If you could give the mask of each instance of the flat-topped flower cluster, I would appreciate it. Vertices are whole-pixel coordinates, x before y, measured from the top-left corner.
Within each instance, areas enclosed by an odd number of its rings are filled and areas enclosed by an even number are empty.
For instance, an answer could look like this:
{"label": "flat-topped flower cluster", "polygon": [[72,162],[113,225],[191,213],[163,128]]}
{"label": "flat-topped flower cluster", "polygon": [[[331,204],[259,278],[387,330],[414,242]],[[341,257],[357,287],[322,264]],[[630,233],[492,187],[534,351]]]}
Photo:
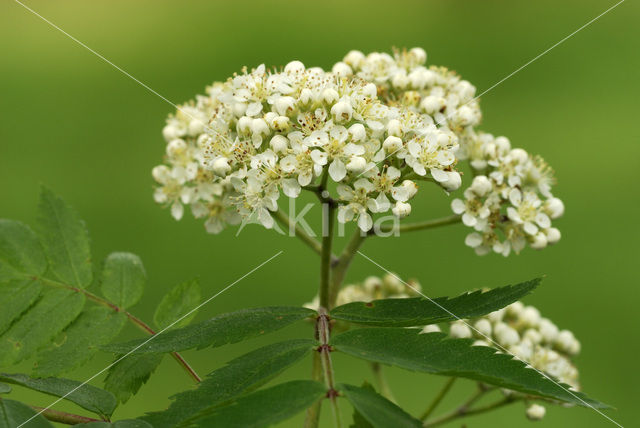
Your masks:
{"label": "flat-topped flower cluster", "polygon": [[425,67],[426,53],[420,47],[394,54],[350,52],[328,72],[316,67],[307,69],[300,61],[293,61],[280,70],[267,70],[263,65],[251,70],[244,69],[224,82],[217,82],[207,88],[206,93],[183,105],[168,120],[163,132],[167,144],[164,164],[153,169],[153,176],[158,184],[155,201],[170,206],[173,217],[181,219],[186,204],[196,218],[204,218],[207,231],[218,234],[228,224],[250,221],[272,228],[280,194],[296,199],[303,189],[313,190],[319,186],[335,193],[332,197],[337,204],[337,217],[340,222],[356,221],[362,232],[372,229],[375,217],[387,212],[401,219],[411,213],[411,200],[418,191],[418,181],[431,181],[450,193],[462,184],[459,161],[468,160],[475,177],[462,199],[453,200],[452,208],[473,231],[465,240],[479,255],[492,251],[506,255],[512,250],[518,253],[527,243],[535,249],[558,241],[560,234],[550,221],[563,213],[562,203],[551,195],[550,189],[553,179],[550,168],[540,159],[529,155],[521,149],[512,149],[504,137],[495,138],[475,130],[481,118],[475,87],[444,67]]}

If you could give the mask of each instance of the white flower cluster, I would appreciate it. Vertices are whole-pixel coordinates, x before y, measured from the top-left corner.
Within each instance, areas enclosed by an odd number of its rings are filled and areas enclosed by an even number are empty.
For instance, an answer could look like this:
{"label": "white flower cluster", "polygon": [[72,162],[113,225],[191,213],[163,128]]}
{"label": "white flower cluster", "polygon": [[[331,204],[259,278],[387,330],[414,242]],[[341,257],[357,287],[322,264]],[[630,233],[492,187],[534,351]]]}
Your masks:
{"label": "white flower cluster", "polygon": [[420,47],[388,54],[351,51],[328,72],[293,61],[279,71],[268,71],[263,65],[207,87],[207,93],[182,106],[168,120],[163,132],[167,144],[165,164],[154,168],[153,175],[158,184],[155,201],[170,206],[175,219],[183,217],[184,205],[189,205],[195,217],[206,219],[205,226],[210,233],[219,233],[226,225],[252,219],[271,229],[280,193],[295,199],[304,188],[327,182],[337,191],[338,220],[343,223],[354,220],[364,232],[372,229],[374,215],[391,211],[398,218],[411,214],[410,200],[418,191],[417,180],[432,180],[449,192],[460,188],[462,180],[456,166],[459,160],[468,160],[475,177],[461,199],[453,200],[452,208],[473,231],[465,240],[478,254],[519,252],[527,245],[539,249],[558,241],[561,233],[550,224],[565,211],[562,202],[551,195],[552,171],[541,158],[531,156],[522,149],[512,149],[508,139],[476,131],[481,115],[475,87],[444,67],[426,66],[426,53]]}
{"label": "white flower cluster", "polygon": [[281,191],[290,198],[296,198],[304,187],[311,185],[325,175],[337,184],[339,222],[355,220],[363,231],[370,230],[373,224],[372,214],[390,211],[399,218],[408,215],[412,209],[408,202],[417,193],[417,184],[404,178],[410,174],[434,180],[450,191],[460,186],[459,174],[454,169],[458,138],[448,128],[438,128],[431,120],[400,105],[388,106],[377,99],[377,86],[358,77],[325,72],[318,68],[306,68],[298,61],[292,61],[281,72],[269,72],[262,66],[208,87],[207,94],[181,107],[169,120],[163,131],[167,144],[166,164],[155,168],[152,175],[160,185],[156,190],[155,201],[171,206],[173,216],[178,219],[183,216],[183,204],[190,205],[195,217],[207,217],[207,230],[216,234],[228,223],[235,224],[243,218],[255,218],[268,229],[274,224],[270,212],[277,211],[277,201]]}
{"label": "white flower cluster", "polygon": [[[381,278],[375,276],[371,276],[365,279],[362,283],[358,283],[347,285],[340,290],[337,299],[337,306],[353,302],[368,302],[379,299],[418,297],[421,290],[421,286],[416,280],[409,280],[406,284],[393,274],[387,274]],[[317,295],[312,301],[305,304],[304,306],[311,309],[317,310],[319,306],[319,299]]]}
{"label": "white flower cluster", "polygon": [[454,213],[462,215],[462,221],[466,226],[474,228],[475,232],[467,235],[465,242],[481,256],[492,251],[507,256],[512,250],[518,254],[528,243],[531,248],[540,249],[559,241],[561,234],[557,228],[552,227],[551,220],[562,216],[564,209],[562,201],[552,195],[553,172],[542,158],[529,155],[525,150],[518,148],[513,149],[508,139],[504,137],[495,137],[490,134],[480,133],[469,139],[470,143],[466,148],[471,167],[475,174],[472,183],[464,192],[464,199],[453,199],[451,206]]}
{"label": "white flower cluster", "polygon": [[[512,355],[561,382],[567,384],[574,390],[579,390],[578,371],[570,359],[580,352],[580,343],[570,330],[561,330],[549,319],[542,317],[538,309],[532,306],[527,306],[518,301],[505,308],[472,320],[456,321],[449,324],[449,335],[458,338],[475,338],[474,346],[489,346],[497,348],[501,351],[505,349]],[[544,408],[530,406],[527,410],[527,417],[534,420],[541,419],[544,415]],[[441,330],[439,326],[434,324],[423,327],[423,332],[427,333]],[[512,394],[515,392],[504,390],[504,394]]]}

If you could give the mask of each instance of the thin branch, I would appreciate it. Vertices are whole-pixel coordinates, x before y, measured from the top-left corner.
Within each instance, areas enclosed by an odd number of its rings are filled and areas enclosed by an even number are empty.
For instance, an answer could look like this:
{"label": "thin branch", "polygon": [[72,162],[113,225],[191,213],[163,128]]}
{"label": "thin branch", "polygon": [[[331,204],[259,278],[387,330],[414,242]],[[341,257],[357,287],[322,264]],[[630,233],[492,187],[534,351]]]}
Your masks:
{"label": "thin branch", "polygon": [[393,225],[381,225],[375,229],[377,230],[372,229],[368,234],[374,235],[378,232],[393,233],[398,233],[416,231],[434,228],[447,225],[461,223],[461,216],[457,215],[452,215],[445,217],[419,222],[403,224],[397,227]]}
{"label": "thin branch", "polygon": [[393,394],[384,374],[382,366],[376,362],[371,362],[370,366],[375,379],[382,396],[395,403],[397,402]]}
{"label": "thin branch", "polygon": [[356,227],[356,230],[337,261],[334,265],[332,272],[332,280],[330,289],[329,308],[330,309],[334,306],[337,299],[338,292],[353,258],[367,236],[367,233],[362,233],[360,229]]}
{"label": "thin branch", "polygon": [[50,421],[69,425],[73,425],[86,423],[97,422],[104,422],[101,420],[83,416],[41,407],[35,406],[29,406],[34,410]]}
{"label": "thin branch", "polygon": [[[34,280],[38,280],[43,284],[61,288],[65,288],[75,292],[83,294],[90,300],[118,312],[124,313],[130,321],[134,325],[144,332],[151,335],[155,335],[156,333],[151,327],[140,319],[124,309],[111,302],[92,293],[87,290],[71,286],[67,284],[46,278],[38,277],[30,277]],[[201,379],[195,371],[179,353],[175,352],[171,353],[171,355],[183,368],[190,377],[197,383],[201,382]]]}
{"label": "thin branch", "polygon": [[457,378],[451,377],[445,384],[438,394],[429,406],[425,411],[420,418],[420,420],[425,421],[433,412],[441,402],[447,394]]}
{"label": "thin branch", "polygon": [[280,209],[273,213],[276,220],[286,227],[290,233],[294,233],[296,237],[300,238],[303,242],[319,255],[322,253],[322,247],[321,243],[305,231],[298,223],[294,223],[288,215]]}
{"label": "thin branch", "polygon": [[455,419],[467,417],[491,411],[518,401],[521,401],[521,398],[516,398],[512,396],[508,396],[503,399],[493,403],[480,407],[474,409],[470,409],[464,405],[450,413],[442,416],[429,422],[425,422],[423,426],[426,427],[433,427],[441,425]]}

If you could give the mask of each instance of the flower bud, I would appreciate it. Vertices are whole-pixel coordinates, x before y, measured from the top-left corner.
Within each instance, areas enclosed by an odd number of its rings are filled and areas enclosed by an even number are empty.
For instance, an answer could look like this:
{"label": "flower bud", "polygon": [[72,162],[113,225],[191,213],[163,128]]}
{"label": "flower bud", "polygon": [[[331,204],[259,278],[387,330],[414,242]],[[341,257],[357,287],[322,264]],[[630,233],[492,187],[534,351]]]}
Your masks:
{"label": "flower bud", "polygon": [[423,328],[421,331],[421,333],[428,333],[437,332],[441,332],[441,330],[439,326],[435,324],[431,324],[423,327]]}
{"label": "flower bud", "polygon": [[504,347],[509,347],[518,343],[520,339],[517,331],[511,327],[504,323],[500,322],[495,325],[494,330],[494,335],[498,343]]}
{"label": "flower bud", "polygon": [[460,174],[456,171],[444,171],[449,178],[445,181],[440,183],[445,190],[449,192],[457,190],[460,187],[462,182]]}
{"label": "flower bud", "polygon": [[287,96],[283,96],[278,98],[277,98],[274,104],[274,108],[277,113],[282,116],[285,116],[293,112],[295,105],[295,98]]}
{"label": "flower bud", "polygon": [[365,59],[365,55],[361,52],[356,50],[351,50],[353,51],[348,52],[343,61],[347,64],[353,68],[360,68],[360,66]]}
{"label": "flower bud", "polygon": [[360,156],[352,156],[347,164],[346,163],[346,168],[348,171],[357,173],[362,172],[365,168],[367,163],[365,158]]}
{"label": "flower bud", "polygon": [[345,77],[349,76],[353,74],[352,70],[350,66],[343,62],[337,62],[332,68],[332,72],[338,76],[341,77]]}
{"label": "flower bud", "polygon": [[322,93],[322,100],[328,104],[333,104],[337,102],[339,98],[339,94],[336,90],[332,88],[327,88],[329,89],[325,89]]}
{"label": "flower bud", "polygon": [[270,144],[270,146],[274,152],[278,153],[282,153],[286,151],[288,147],[288,139],[285,137],[281,135],[276,135],[271,139]]}
{"label": "flower bud", "polygon": [[153,168],[152,173],[154,180],[161,184],[166,182],[170,177],[171,173],[170,169],[165,165],[160,165]]}
{"label": "flower bud", "polygon": [[451,324],[449,333],[451,337],[458,338],[472,338],[472,332],[470,328],[464,323],[460,321],[456,321]]}
{"label": "flower bud", "polygon": [[545,230],[547,242],[551,245],[556,243],[560,240],[561,236],[561,235],[560,231],[556,228],[551,228]]}
{"label": "flower bud", "polygon": [[547,240],[546,235],[542,232],[538,232],[538,233],[534,235],[530,244],[531,248],[536,249],[538,250],[543,249],[547,246]]}
{"label": "flower bud", "polygon": [[526,410],[526,415],[529,420],[534,421],[538,421],[543,419],[546,413],[546,409],[542,406],[537,404],[531,404]]}
{"label": "flower bud", "polygon": [[417,47],[413,47],[409,52],[410,55],[414,57],[416,63],[422,64],[426,62],[427,56],[427,55],[424,49]]}
{"label": "flower bud", "polygon": [[349,121],[352,117],[353,111],[351,104],[347,100],[342,100],[333,105],[331,109],[331,113],[335,118],[339,122],[345,121]]}
{"label": "flower bud", "polygon": [[545,206],[546,210],[551,218],[554,219],[558,218],[562,216],[564,212],[564,205],[562,201],[558,198],[552,197],[546,201]]}
{"label": "flower bud", "polygon": [[295,60],[297,61],[292,61],[287,64],[284,69],[285,72],[290,73],[299,73],[304,71],[305,67],[303,63],[299,61]]}
{"label": "flower bud", "polygon": [[403,218],[407,216],[411,213],[411,206],[410,204],[399,201],[398,200],[392,209],[392,212],[395,216],[399,218]]}
{"label": "flower bud", "polygon": [[266,135],[270,132],[267,124],[264,119],[259,118],[261,119],[253,119],[251,122],[251,132],[255,135]]}
{"label": "flower bud", "polygon": [[253,119],[250,118],[246,116],[243,116],[238,119],[237,125],[237,129],[238,133],[242,134],[246,134],[250,130],[252,122]]}
{"label": "flower bud", "polygon": [[493,187],[490,179],[483,175],[479,175],[474,178],[472,183],[470,187],[473,192],[478,196],[483,197],[492,190]]}
{"label": "flower bud", "polygon": [[401,148],[402,146],[402,140],[399,138],[395,136],[388,136],[385,140],[383,144],[383,148],[384,148],[386,152],[390,154],[395,152]]}
{"label": "flower bud", "polygon": [[219,157],[212,162],[211,168],[214,173],[219,176],[225,177],[230,170],[231,170],[231,166],[229,164],[229,160],[224,157]]}
{"label": "flower bud", "polygon": [[480,318],[474,325],[474,328],[481,334],[485,336],[491,336],[492,332],[492,327],[490,321],[484,318]]}
{"label": "flower bud", "polygon": [[359,142],[363,142],[366,138],[366,131],[365,127],[361,124],[358,123],[351,126],[348,130],[352,137],[352,141]]}
{"label": "flower bud", "polygon": [[388,134],[392,136],[401,137],[403,133],[402,130],[402,126],[400,121],[396,119],[391,119],[387,125],[387,130]]}
{"label": "flower bud", "polygon": [[172,158],[179,156],[185,152],[187,148],[187,144],[184,140],[178,139],[174,139],[167,145],[166,150],[167,155]]}
{"label": "flower bud", "polygon": [[205,125],[201,120],[197,119],[194,119],[189,122],[189,133],[191,136],[195,136],[201,134],[203,131],[204,133]]}

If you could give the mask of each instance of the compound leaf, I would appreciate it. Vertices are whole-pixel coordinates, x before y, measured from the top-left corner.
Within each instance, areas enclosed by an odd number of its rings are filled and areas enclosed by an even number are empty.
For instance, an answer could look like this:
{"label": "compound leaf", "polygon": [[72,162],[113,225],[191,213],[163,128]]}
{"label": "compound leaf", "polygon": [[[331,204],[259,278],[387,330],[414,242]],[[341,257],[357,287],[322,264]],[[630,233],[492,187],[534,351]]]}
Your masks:
{"label": "compound leaf", "polygon": [[4,333],[0,337],[0,366],[6,366],[17,363],[31,356],[40,348],[50,343],[53,339],[59,333],[77,317],[84,305],[85,295],[70,290],[62,289],[49,289],[44,292],[39,300],[19,319]]}
{"label": "compound leaf", "polygon": [[37,236],[29,227],[20,222],[4,219],[0,219],[0,281],[4,281],[12,279],[23,279],[27,276],[38,276],[44,273],[47,267],[47,262]]}
{"label": "compound leaf", "polygon": [[404,327],[424,325],[454,320],[460,318],[468,318],[480,316],[495,311],[516,301],[528,294],[540,284],[541,278],[532,280],[514,285],[510,285],[490,290],[485,292],[479,291],[463,294],[455,298],[441,297],[430,300],[422,297],[416,298],[391,299],[377,300],[368,303],[362,302],[353,302],[334,308],[329,315],[334,319],[372,326],[389,327]]}
{"label": "compound leaf", "polygon": [[105,346],[105,349],[112,352],[124,354],[129,352],[138,353],[156,353],[180,351],[194,348],[201,349],[209,346],[216,347],[237,342],[278,330],[292,323],[314,315],[315,311],[300,307],[263,307],[244,310],[223,314],[205,321],[159,334],[152,339],[135,340],[123,343]]}
{"label": "compound leaf", "polygon": [[237,397],[242,394],[257,388],[274,378],[287,368],[308,354],[317,343],[315,340],[300,339],[272,344],[261,348],[239,357],[229,362],[223,367],[209,374],[207,378],[201,382],[195,390],[183,392],[172,397],[174,401],[166,411],[150,413],[143,418],[156,428],[168,428],[176,426],[181,423],[188,424],[189,420],[201,413],[214,408]]}
{"label": "compound leaf", "polygon": [[106,259],[103,267],[101,289],[104,296],[110,301],[114,303],[121,308],[128,308],[136,304],[142,296],[146,280],[146,273],[142,262],[138,256],[134,254],[122,252],[117,252],[109,255]]}
{"label": "compound leaf", "polygon": [[112,414],[117,404],[114,396],[110,393],[99,388],[76,381],[62,378],[48,378],[36,379],[23,374],[14,374],[0,373],[0,381],[22,386],[37,391],[57,397],[64,397],[64,399],[70,401],[91,412],[108,417]]}
{"label": "compound leaf", "polygon": [[198,313],[194,310],[200,303],[201,296],[199,283],[198,279],[193,279],[179,284],[172,289],[169,293],[164,296],[157,308],[154,315],[154,321],[157,327],[162,329],[167,327],[177,320],[181,320],[171,327],[179,328],[188,325]]}
{"label": "compound leaf", "polygon": [[105,379],[105,389],[114,394],[121,403],[127,402],[148,380],[153,372],[157,369],[165,354],[132,354],[119,361],[121,355],[116,358],[117,363],[110,368]]}
{"label": "compound leaf", "polygon": [[304,410],[326,394],[326,387],[319,382],[308,380],[298,380],[284,383],[243,396],[225,406],[213,409],[211,413],[196,421],[194,425],[198,427],[253,428],[267,427],[287,419]]}
{"label": "compound leaf", "polygon": [[49,189],[42,187],[38,209],[38,230],[42,245],[50,265],[50,272],[58,279],[66,284],[81,288],[87,287],[92,282],[92,268],[88,233],[84,223],[75,211]]}
{"label": "compound leaf", "polygon": [[338,385],[338,390],[346,397],[356,410],[359,415],[363,418],[374,428],[385,428],[389,427],[406,428],[422,428],[422,423],[407,413],[395,404],[378,394],[370,388],[363,388],[351,385],[343,384]]}
{"label": "compound leaf", "polygon": [[54,428],[52,424],[47,421],[42,415],[38,415],[32,408],[22,403],[12,400],[4,399],[0,399],[0,428],[14,428],[19,426],[29,419],[29,423],[24,426],[27,428]]}
{"label": "compound leaf", "polygon": [[24,279],[22,280],[14,280],[3,283],[0,283],[0,302],[2,302],[2,310],[0,310],[0,335],[21,315],[34,303],[41,293],[42,286],[38,280],[32,280]]}
{"label": "compound leaf", "polygon": [[394,328],[365,328],[345,332],[332,338],[331,343],[337,350],[356,357],[421,372],[467,378],[532,395],[584,406],[606,408],[605,404],[589,398],[581,392],[569,391],[569,386],[556,383],[507,354],[496,353],[494,348],[482,346],[471,346],[472,339],[452,339],[441,333],[420,334],[416,329]]}
{"label": "compound leaf", "polygon": [[39,353],[36,367],[34,373],[39,377],[56,376],[80,366],[89,360],[98,351],[100,346],[108,343],[120,333],[126,322],[127,318],[125,314],[106,307],[96,306],[86,310],[63,332],[58,340],[59,344],[55,343]]}

